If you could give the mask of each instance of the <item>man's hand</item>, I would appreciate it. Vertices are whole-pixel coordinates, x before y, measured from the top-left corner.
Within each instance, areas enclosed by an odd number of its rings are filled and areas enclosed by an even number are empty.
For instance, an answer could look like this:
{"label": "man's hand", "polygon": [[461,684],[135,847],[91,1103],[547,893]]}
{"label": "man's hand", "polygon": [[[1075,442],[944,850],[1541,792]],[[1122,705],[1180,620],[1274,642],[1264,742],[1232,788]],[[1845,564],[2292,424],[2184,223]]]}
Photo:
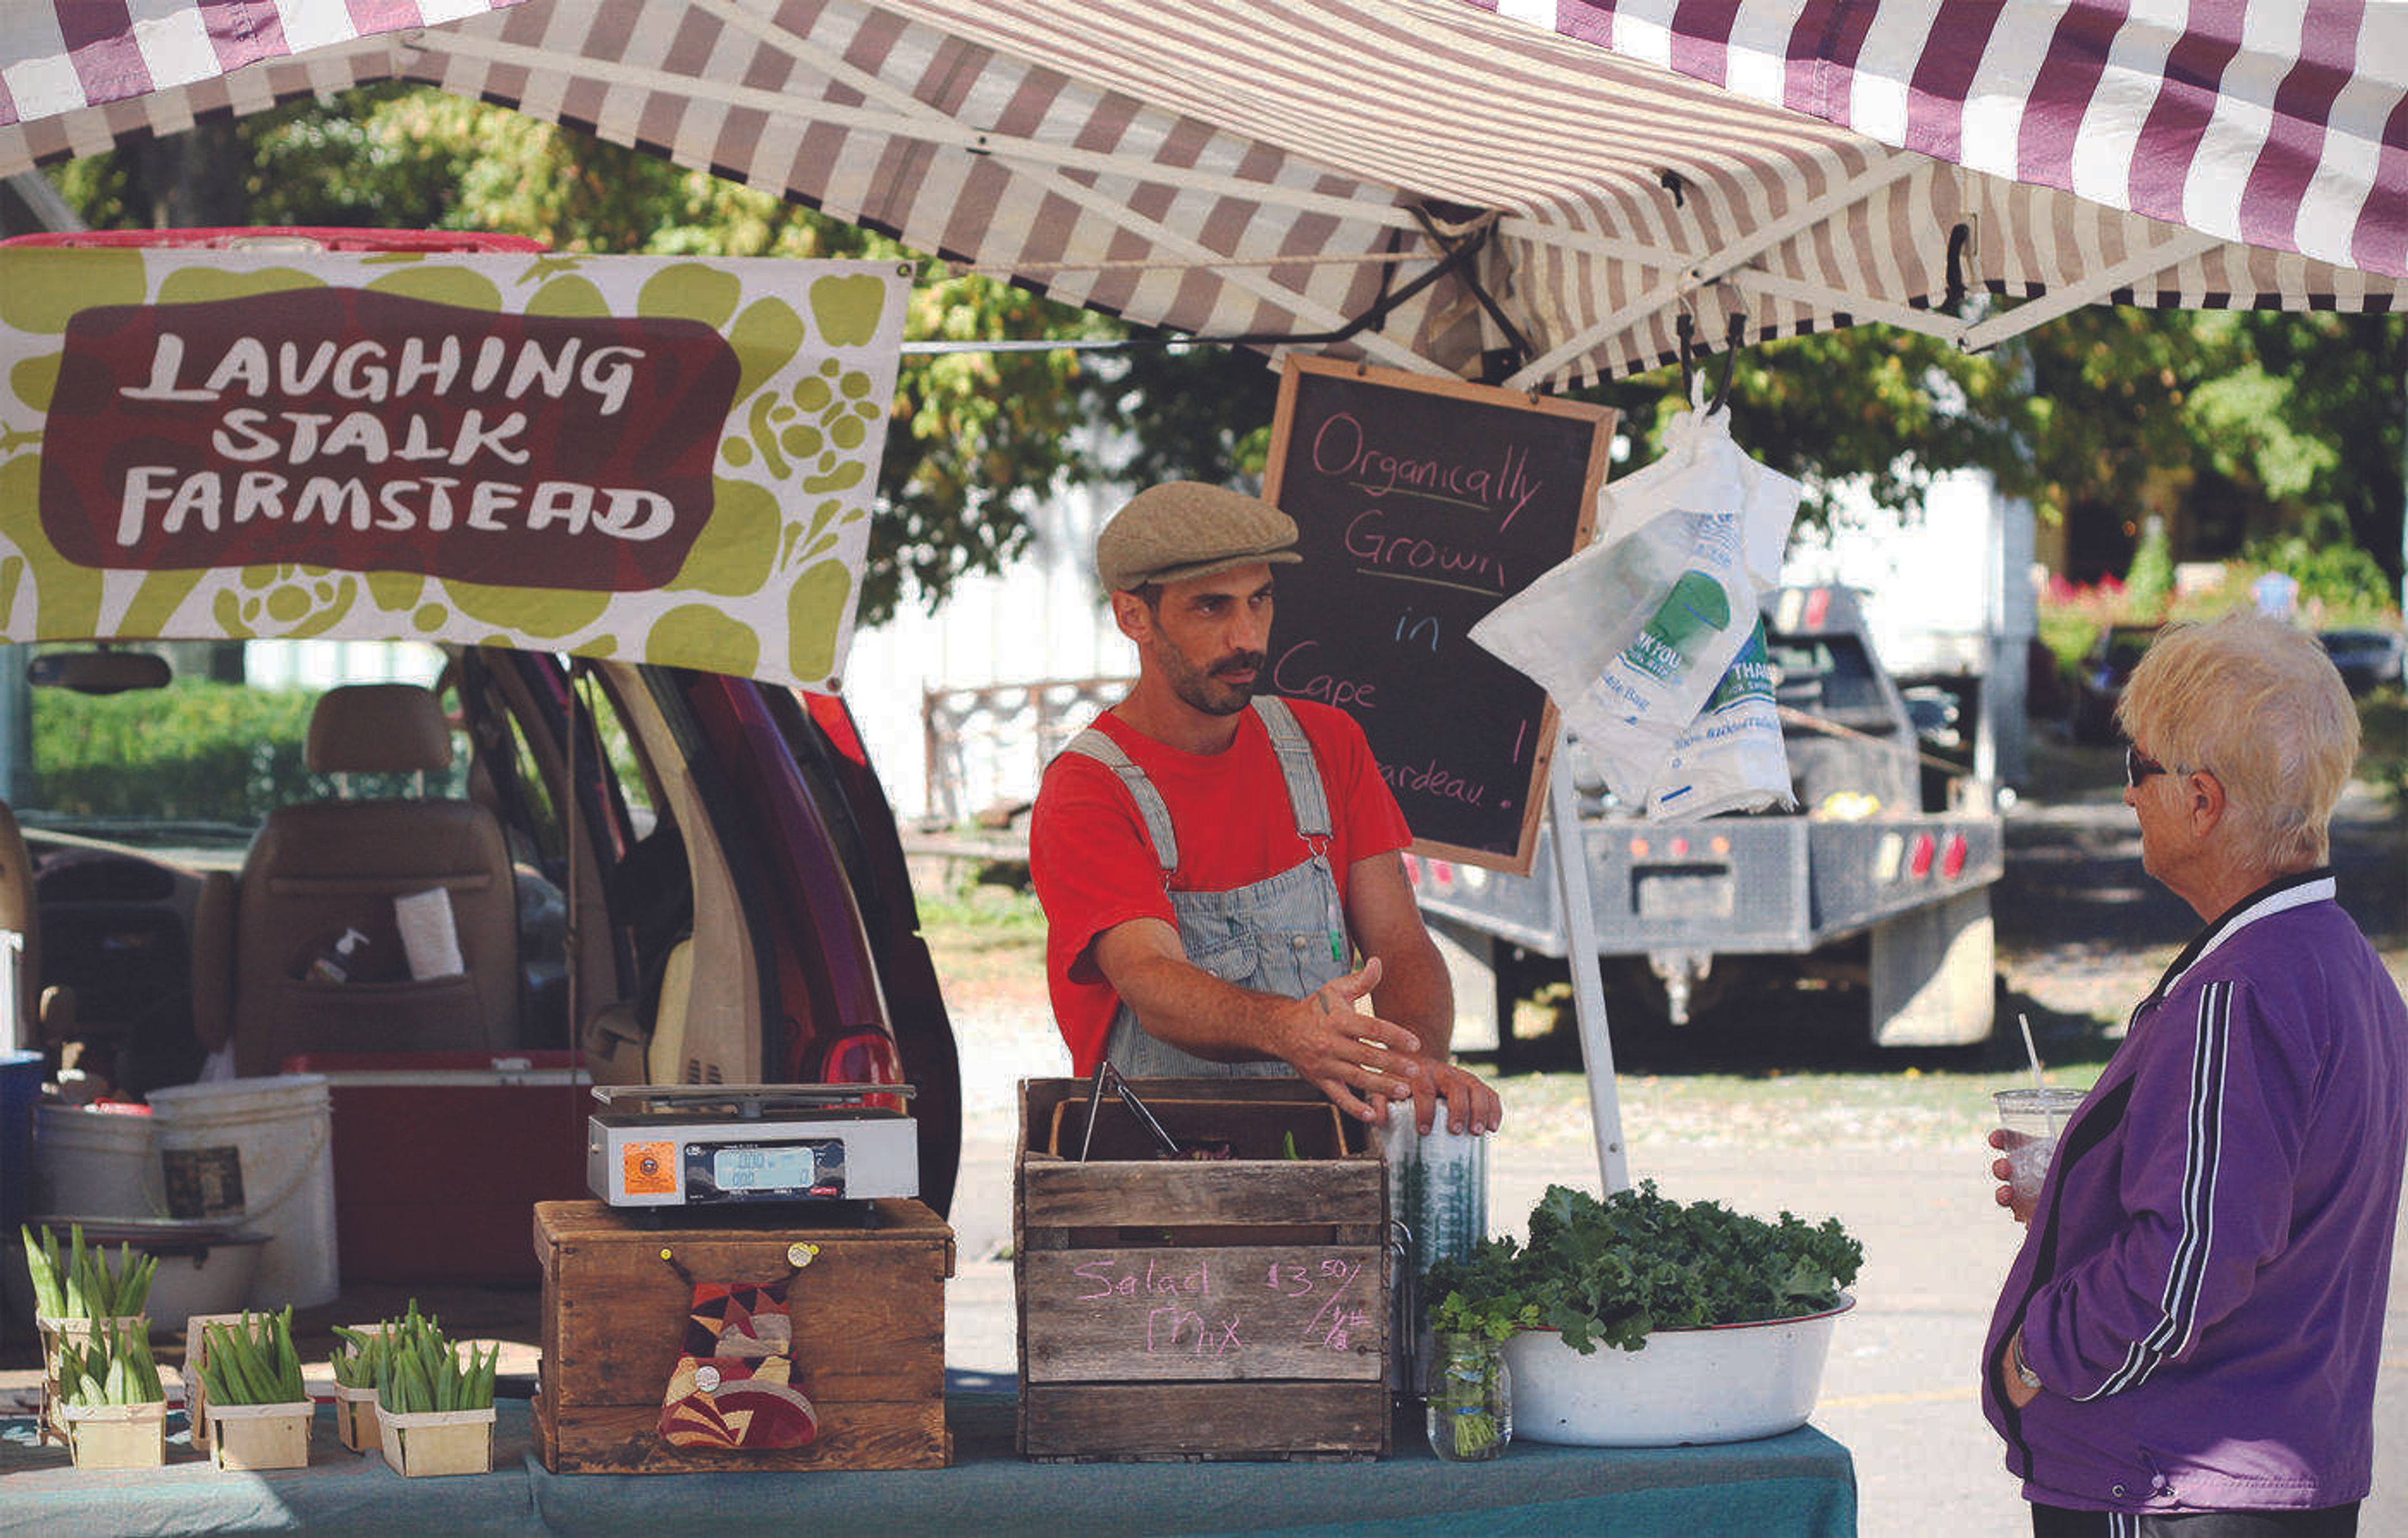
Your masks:
{"label": "man's hand", "polygon": [[1377,987],[1382,965],[1375,956],[1357,970],[1330,982],[1284,1011],[1273,1028],[1270,1051],[1318,1087],[1340,1109],[1375,1126],[1383,1119],[1386,1102],[1429,1093],[1418,1039],[1405,1028],[1356,1010],[1356,1003]]}
{"label": "man's hand", "polygon": [[1501,1100],[1496,1090],[1465,1070],[1451,1063],[1426,1058],[1420,1062],[1422,1071],[1412,1085],[1412,1103],[1416,1128],[1426,1136],[1436,1124],[1438,1105],[1442,1101],[1447,1109],[1447,1126],[1451,1133],[1479,1135],[1497,1130],[1501,1123]]}

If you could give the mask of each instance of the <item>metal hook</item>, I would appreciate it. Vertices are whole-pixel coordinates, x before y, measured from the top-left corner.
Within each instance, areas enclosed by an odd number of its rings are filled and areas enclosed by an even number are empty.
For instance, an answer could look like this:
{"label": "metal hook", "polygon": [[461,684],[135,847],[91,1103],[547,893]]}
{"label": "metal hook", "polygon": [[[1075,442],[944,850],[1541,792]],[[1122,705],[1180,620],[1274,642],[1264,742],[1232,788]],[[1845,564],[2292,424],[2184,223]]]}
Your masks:
{"label": "metal hook", "polygon": [[[1734,312],[1728,316],[1726,346],[1723,352],[1720,375],[1700,414],[1710,415],[1726,408],[1735,367],[1736,356],[1744,336],[1746,321],[1743,313]],[[1695,323],[1685,306],[1676,317],[1675,327],[1679,346],[1682,395],[1684,401],[1694,400]]]}
{"label": "metal hook", "polygon": [[1721,375],[1705,410],[1708,415],[1726,410],[1730,387],[1734,376],[1736,360],[1745,336],[1746,319],[1743,312],[1734,311],[1727,315],[1726,343],[1723,358]]}

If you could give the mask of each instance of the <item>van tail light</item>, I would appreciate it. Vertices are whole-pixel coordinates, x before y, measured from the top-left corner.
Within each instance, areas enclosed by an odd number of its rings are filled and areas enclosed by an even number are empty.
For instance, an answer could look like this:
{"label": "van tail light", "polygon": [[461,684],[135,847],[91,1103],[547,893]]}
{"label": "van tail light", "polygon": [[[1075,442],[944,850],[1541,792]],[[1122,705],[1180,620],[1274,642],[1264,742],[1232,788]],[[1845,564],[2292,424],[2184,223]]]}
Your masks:
{"label": "van tail light", "polygon": [[[830,1045],[824,1061],[821,1082],[830,1084],[901,1084],[905,1082],[900,1057],[893,1041],[882,1032],[863,1030],[842,1035]],[[905,1097],[873,1095],[864,1097],[862,1103],[903,1114],[909,1110]]]}
{"label": "van tail light", "polygon": [[1943,847],[1941,858],[1941,868],[1943,877],[1953,880],[1960,876],[1967,863],[1969,852],[1967,839],[1960,833],[1952,833]]}

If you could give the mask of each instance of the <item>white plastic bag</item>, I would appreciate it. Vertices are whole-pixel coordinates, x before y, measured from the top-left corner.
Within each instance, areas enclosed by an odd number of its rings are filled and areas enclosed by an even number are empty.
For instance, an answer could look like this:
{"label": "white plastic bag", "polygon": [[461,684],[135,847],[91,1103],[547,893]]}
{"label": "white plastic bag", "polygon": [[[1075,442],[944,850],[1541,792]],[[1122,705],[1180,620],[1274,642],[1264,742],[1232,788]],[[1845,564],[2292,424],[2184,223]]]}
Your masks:
{"label": "white plastic bag", "polygon": [[1761,724],[1770,719],[1772,753],[1780,753],[1767,669],[1744,669],[1736,677],[1723,732],[1698,719],[1757,628],[1758,594],[1774,582],[1799,496],[1799,483],[1747,458],[1730,438],[1727,411],[1681,415],[1668,428],[1668,451],[1660,460],[1600,493],[1600,539],[1509,598],[1470,629],[1471,639],[1544,686],[1617,797],[1673,817],[1769,803],[1788,794],[1785,757],[1777,762],[1777,783],[1766,783]]}
{"label": "white plastic bag", "polygon": [[1694,722],[1676,739],[1661,777],[1648,791],[1646,808],[1649,816],[1670,822],[1796,804],[1760,613],[1751,633]]}

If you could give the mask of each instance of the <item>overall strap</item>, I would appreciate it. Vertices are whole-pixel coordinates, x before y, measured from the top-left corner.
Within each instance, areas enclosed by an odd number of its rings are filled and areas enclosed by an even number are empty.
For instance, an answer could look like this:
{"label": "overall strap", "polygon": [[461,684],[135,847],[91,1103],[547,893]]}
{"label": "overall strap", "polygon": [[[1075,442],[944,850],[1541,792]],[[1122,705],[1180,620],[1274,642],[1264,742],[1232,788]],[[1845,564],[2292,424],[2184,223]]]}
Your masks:
{"label": "overall strap", "polygon": [[1322,841],[1327,841],[1334,829],[1321,776],[1309,740],[1284,699],[1270,696],[1256,696],[1251,705],[1262,722],[1278,758],[1292,807],[1298,835],[1319,854]]}
{"label": "overall strap", "polygon": [[1178,848],[1168,806],[1142,769],[1104,732],[1091,726],[1073,738],[1062,751],[1079,753],[1112,769],[1127,788],[1143,822],[1166,882],[1178,866]]}

